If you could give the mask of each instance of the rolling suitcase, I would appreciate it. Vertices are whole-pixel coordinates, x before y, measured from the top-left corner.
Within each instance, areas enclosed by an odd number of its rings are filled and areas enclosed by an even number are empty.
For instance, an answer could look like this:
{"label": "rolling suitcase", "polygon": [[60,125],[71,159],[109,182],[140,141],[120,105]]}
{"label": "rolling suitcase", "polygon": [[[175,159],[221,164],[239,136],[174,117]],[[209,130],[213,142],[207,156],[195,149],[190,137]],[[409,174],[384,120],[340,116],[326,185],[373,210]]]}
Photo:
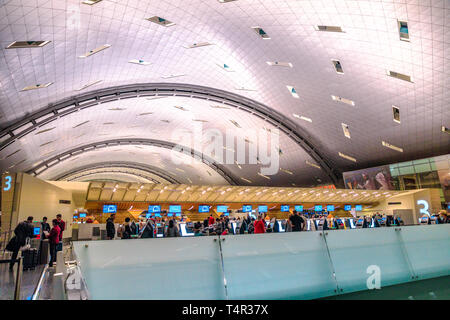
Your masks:
{"label": "rolling suitcase", "polygon": [[38,250],[35,248],[30,248],[30,249],[22,251],[23,263],[23,270],[34,270],[37,264],[38,260]]}
{"label": "rolling suitcase", "polygon": [[49,242],[46,238],[46,240],[42,240],[41,243],[40,247],[39,254],[38,264],[44,264],[48,263],[49,259]]}

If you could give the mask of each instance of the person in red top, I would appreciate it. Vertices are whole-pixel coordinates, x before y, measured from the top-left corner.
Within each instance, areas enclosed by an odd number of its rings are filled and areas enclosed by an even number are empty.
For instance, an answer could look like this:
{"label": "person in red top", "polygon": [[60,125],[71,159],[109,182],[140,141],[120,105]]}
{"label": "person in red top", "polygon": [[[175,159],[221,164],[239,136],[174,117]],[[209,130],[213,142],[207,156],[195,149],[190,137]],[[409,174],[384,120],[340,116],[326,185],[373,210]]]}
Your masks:
{"label": "person in red top", "polygon": [[254,224],[254,233],[257,234],[261,233],[265,233],[265,224],[263,220],[262,219],[261,215],[259,215],[256,222]]}
{"label": "person in red top", "polygon": [[53,227],[50,232],[48,236],[50,247],[50,261],[49,266],[52,267],[54,262],[56,262],[56,248],[57,246],[60,242],[60,238],[61,230],[59,226],[59,223],[57,219],[53,219],[52,222]]}
{"label": "person in red top", "polygon": [[213,216],[212,215],[211,213],[209,217],[208,223],[210,226],[214,224],[215,222],[215,220]]}
{"label": "person in red top", "polygon": [[58,224],[60,228],[59,243],[57,249],[57,251],[62,251],[63,237],[63,232],[66,228],[65,227],[65,223],[62,219],[62,215],[61,214],[57,214],[56,219],[57,217]]}

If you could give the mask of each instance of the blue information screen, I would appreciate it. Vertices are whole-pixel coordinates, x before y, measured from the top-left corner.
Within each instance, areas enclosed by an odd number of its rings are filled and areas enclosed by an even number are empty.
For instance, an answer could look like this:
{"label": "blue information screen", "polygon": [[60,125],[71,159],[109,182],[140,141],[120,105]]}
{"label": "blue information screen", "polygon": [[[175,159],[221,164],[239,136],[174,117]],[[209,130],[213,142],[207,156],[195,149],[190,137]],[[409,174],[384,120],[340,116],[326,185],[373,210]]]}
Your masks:
{"label": "blue information screen", "polygon": [[79,216],[81,218],[85,218],[86,217],[86,213],[80,213]]}
{"label": "blue information screen", "polygon": [[76,219],[79,217],[76,215],[74,215],[73,218]]}
{"label": "blue information screen", "polygon": [[39,227],[35,227],[34,230],[34,235],[39,235],[40,233],[40,228]]}
{"label": "blue information screen", "polygon": [[358,211],[362,211],[362,205],[355,205],[355,210]]}
{"label": "blue information screen", "polygon": [[[117,211],[117,205],[103,205],[103,213],[116,213]],[[81,213],[80,216],[81,218]]]}
{"label": "blue information screen", "polygon": [[228,211],[228,206],[222,205],[221,206],[217,206],[217,212],[222,213],[224,213]]}
{"label": "blue information screen", "polygon": [[322,205],[315,205],[315,210],[314,208],[315,212],[321,212],[323,210]]}
{"label": "blue information screen", "polygon": [[283,212],[289,212],[289,206],[287,205],[283,205],[280,207],[280,211]]}
{"label": "blue information screen", "polygon": [[173,213],[169,213],[168,212],[167,217],[172,217],[173,215]]}
{"label": "blue information screen", "polygon": [[161,206],[159,205],[150,205],[148,211],[150,213],[160,213],[161,211]]}
{"label": "blue information screen", "polygon": [[351,207],[352,209],[351,205],[345,205],[344,208],[344,210],[349,211],[351,211]]}
{"label": "blue information screen", "polygon": [[169,208],[169,212],[176,213],[181,213],[181,205],[170,205]]}
{"label": "blue information screen", "polygon": [[147,213],[146,215],[146,219],[152,218],[151,217],[152,214],[151,213]]}
{"label": "blue information screen", "polygon": [[334,205],[327,205],[327,211],[330,212],[335,211],[335,209]]}
{"label": "blue information screen", "polygon": [[303,206],[301,205],[297,205],[296,204],[295,209],[297,212],[302,212],[303,210]]}
{"label": "blue information screen", "polygon": [[260,213],[267,212],[268,210],[268,206],[264,205],[258,207],[258,212]]}
{"label": "blue information screen", "polygon": [[209,206],[205,205],[201,205],[200,207],[199,205],[198,212],[201,213],[208,213],[210,210]]}
{"label": "blue information screen", "polygon": [[252,206],[250,205],[245,205],[242,207],[242,211],[245,212],[252,212]]}

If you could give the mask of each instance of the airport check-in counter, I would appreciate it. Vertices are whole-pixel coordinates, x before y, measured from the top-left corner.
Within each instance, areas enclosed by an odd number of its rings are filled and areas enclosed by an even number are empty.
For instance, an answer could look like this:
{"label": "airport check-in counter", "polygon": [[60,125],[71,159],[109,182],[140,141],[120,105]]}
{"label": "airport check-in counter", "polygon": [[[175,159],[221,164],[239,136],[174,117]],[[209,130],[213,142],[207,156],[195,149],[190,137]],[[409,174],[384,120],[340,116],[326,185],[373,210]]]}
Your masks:
{"label": "airport check-in counter", "polygon": [[[72,228],[72,240],[106,240],[106,224],[83,223],[79,223],[81,224],[77,224],[78,228]],[[120,225],[116,223],[115,226],[116,231]],[[118,239],[116,232],[115,238]]]}

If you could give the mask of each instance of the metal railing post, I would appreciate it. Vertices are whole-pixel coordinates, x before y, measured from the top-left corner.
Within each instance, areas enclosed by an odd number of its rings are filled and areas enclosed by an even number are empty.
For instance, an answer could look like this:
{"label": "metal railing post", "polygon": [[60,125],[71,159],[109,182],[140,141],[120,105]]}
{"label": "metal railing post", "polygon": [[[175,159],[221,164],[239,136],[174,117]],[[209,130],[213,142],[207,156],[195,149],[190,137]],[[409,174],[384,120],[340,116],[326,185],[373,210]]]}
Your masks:
{"label": "metal railing post", "polygon": [[23,257],[19,257],[21,258],[18,258],[18,269],[16,277],[15,289],[14,296],[14,300],[20,300],[21,283],[22,277],[23,268],[22,266],[23,262]]}

